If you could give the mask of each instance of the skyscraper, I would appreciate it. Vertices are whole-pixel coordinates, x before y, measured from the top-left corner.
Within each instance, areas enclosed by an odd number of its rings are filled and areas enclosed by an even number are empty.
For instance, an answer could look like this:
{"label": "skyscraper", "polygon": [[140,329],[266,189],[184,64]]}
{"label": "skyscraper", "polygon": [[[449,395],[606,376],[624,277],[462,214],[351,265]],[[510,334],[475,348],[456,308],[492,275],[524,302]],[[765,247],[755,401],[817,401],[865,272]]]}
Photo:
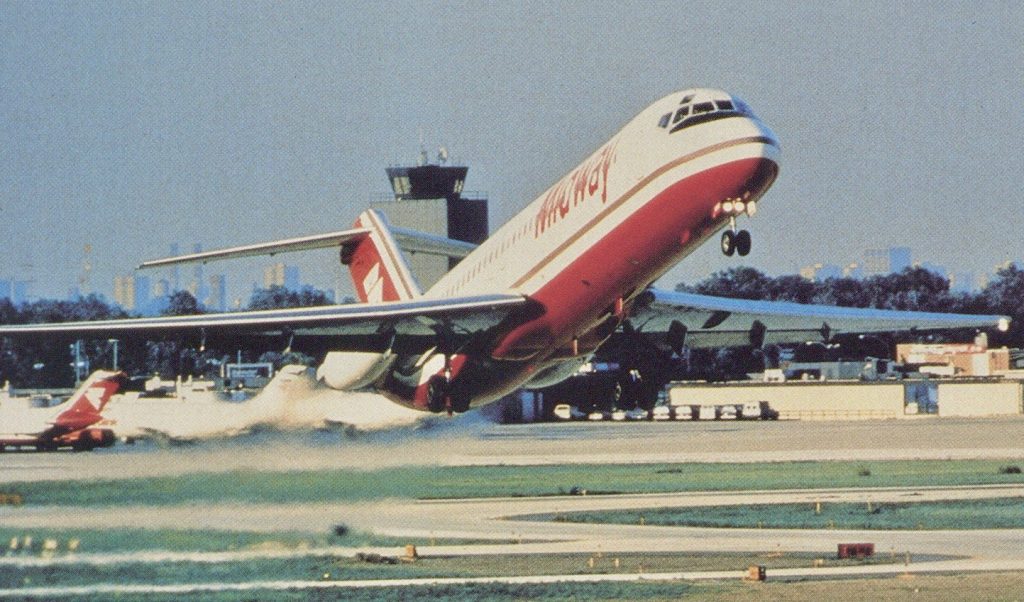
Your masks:
{"label": "skyscraper", "polygon": [[264,268],[263,288],[270,288],[277,285],[291,290],[297,290],[300,288],[299,275],[299,270],[297,266],[290,266],[280,262]]}
{"label": "skyscraper", "polygon": [[869,249],[864,251],[864,261],[862,267],[863,276],[868,277],[878,275],[885,275],[900,272],[912,266],[912,256],[910,247],[890,247],[885,249]]}
{"label": "skyscraper", "polygon": [[227,307],[226,278],[224,274],[216,274],[208,276],[207,296],[201,301],[208,311],[226,311]]}

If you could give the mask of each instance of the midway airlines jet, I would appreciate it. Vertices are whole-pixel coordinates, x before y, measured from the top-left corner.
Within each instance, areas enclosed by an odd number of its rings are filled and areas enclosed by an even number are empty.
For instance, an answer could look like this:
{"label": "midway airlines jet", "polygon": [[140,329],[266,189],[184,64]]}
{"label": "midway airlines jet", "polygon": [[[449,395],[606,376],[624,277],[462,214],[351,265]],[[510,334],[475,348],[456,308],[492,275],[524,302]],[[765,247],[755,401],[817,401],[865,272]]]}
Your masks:
{"label": "midway airlines jet", "polygon": [[[337,246],[353,280],[360,304],[208,315],[0,327],[0,336],[125,337],[179,336],[201,345],[256,336],[279,337],[281,348],[319,349],[324,355],[317,374],[328,386],[343,390],[373,389],[398,402],[418,409],[462,411],[498,398],[520,387],[543,387],[568,378],[612,335],[623,328],[667,348],[747,345],[827,339],[837,333],[929,329],[1007,327],[1003,317],[859,309],[731,299],[662,291],[650,284],[720,230],[723,253],[746,255],[752,246],[749,231],[737,228],[740,220],[753,215],[779,171],[779,143],[774,135],[740,98],[715,89],[691,89],[668,95],[642,111],[598,150],[478,246],[392,227],[374,210],[363,212],[350,230],[150,261],[143,268]],[[458,257],[462,260],[429,290],[421,291],[404,258],[402,250]]]}

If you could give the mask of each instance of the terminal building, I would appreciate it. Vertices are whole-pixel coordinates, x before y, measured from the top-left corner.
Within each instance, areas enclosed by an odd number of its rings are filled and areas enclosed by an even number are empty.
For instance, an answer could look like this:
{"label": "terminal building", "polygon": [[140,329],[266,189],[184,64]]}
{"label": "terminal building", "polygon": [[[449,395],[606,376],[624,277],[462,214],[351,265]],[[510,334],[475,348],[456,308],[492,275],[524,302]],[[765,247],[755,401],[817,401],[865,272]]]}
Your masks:
{"label": "terminal building", "polygon": [[[393,226],[411,229],[475,244],[481,244],[488,236],[488,202],[485,197],[464,192],[468,166],[445,165],[445,153],[440,154],[438,165],[425,162],[425,152],[420,164],[412,167],[388,167],[386,172],[393,191],[393,199],[372,203],[372,207],[383,212]],[[458,259],[419,254],[409,254],[408,259],[412,271],[424,291],[435,283],[457,263]]]}

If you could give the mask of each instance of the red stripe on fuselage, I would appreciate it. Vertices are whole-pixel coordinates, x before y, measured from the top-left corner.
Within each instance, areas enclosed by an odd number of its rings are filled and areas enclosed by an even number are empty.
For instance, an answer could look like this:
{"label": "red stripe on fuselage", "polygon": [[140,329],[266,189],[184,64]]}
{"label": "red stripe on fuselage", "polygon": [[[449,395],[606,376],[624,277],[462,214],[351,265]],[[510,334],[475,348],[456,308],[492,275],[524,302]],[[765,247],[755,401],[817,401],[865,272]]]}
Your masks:
{"label": "red stripe on fuselage", "polygon": [[674,169],[718,151],[751,143],[773,145],[773,141],[767,138],[758,136],[730,140],[711,145],[678,158],[662,166],[644,178],[625,193],[606,206],[600,213],[564,241],[528,272],[513,283],[512,288],[517,288],[523,285],[558,257],[565,250],[589,232],[616,210],[648,186],[656,179]]}
{"label": "red stripe on fuselage", "polygon": [[681,180],[659,193],[571,263],[529,298],[545,307],[543,315],[514,329],[500,340],[492,354],[496,358],[547,357],[576,338],[582,338],[606,317],[609,306],[628,292],[641,290],[695,249],[728,220],[725,215],[712,219],[713,205],[727,198],[758,199],[774,181],[778,167],[771,159],[755,157],[722,164]]}

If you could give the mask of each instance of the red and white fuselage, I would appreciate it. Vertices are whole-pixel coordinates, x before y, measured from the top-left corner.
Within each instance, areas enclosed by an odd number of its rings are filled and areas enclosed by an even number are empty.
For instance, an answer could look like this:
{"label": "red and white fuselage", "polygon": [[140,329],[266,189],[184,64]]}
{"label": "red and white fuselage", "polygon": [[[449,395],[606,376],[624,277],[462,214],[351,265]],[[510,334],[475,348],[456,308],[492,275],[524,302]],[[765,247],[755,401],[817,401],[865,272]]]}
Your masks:
{"label": "red and white fuselage", "polygon": [[[534,303],[530,314],[510,321],[490,342],[489,357],[505,365],[487,378],[502,385],[484,387],[481,377],[474,378],[473,402],[512,390],[542,370],[595,350],[621,320],[632,298],[733,219],[737,212],[722,210],[724,206],[750,208],[772,184],[778,172],[779,146],[774,135],[741,100],[717,89],[692,89],[671,94],[649,106],[592,155],[493,234],[430,289],[424,296],[439,298],[500,292],[524,295]],[[490,395],[475,389],[491,389]]]}

